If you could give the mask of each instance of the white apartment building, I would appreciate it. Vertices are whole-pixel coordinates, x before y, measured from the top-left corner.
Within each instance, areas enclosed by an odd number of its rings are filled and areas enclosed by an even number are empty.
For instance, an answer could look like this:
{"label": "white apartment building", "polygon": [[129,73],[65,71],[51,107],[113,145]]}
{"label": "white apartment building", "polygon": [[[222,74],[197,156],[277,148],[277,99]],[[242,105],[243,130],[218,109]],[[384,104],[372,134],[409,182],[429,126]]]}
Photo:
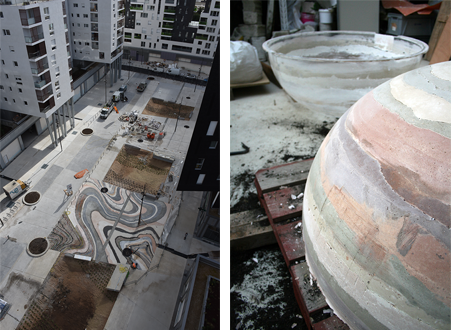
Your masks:
{"label": "white apartment building", "polygon": [[72,71],[71,58],[65,1],[57,0],[27,2],[17,1],[0,1],[0,31],[1,35],[0,52],[0,104],[2,124],[2,129],[8,127],[12,128],[11,132],[3,135],[1,141],[0,167],[3,168],[23,150],[27,147],[30,135],[39,135],[47,128],[56,146],[58,142],[56,124],[59,116],[61,125],[60,134],[64,137],[67,133],[66,120],[61,120],[68,115],[70,119],[70,126],[74,126],[72,101],[73,91],[71,86],[72,80]]}
{"label": "white apartment building", "polygon": [[[220,25],[219,12],[220,2],[216,0],[208,0],[198,3],[194,0],[124,0],[125,8],[125,28],[124,45],[130,59],[136,60],[147,61],[149,55],[171,60],[183,60],[195,63],[212,63],[215,53],[216,47],[219,41]],[[194,7],[204,7],[199,21],[193,21]]]}
{"label": "white apartment building", "polygon": [[116,82],[121,75],[121,63],[123,43],[125,11],[124,0],[68,0],[68,15],[72,53],[72,57],[74,61],[74,66],[83,68],[88,67],[94,63],[99,63],[107,65],[111,70],[111,85]]}

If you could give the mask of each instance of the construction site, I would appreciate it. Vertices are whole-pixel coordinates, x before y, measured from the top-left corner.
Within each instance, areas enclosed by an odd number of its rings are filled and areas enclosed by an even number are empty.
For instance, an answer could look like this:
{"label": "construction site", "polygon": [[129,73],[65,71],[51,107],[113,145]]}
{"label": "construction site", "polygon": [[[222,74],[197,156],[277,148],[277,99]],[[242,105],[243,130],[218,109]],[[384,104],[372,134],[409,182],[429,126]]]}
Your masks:
{"label": "construction site", "polygon": [[230,296],[231,306],[230,329],[449,329],[451,325],[450,188],[451,173],[449,162],[450,147],[451,75],[451,2],[373,1],[338,1],[288,2],[243,1],[231,3],[231,54],[230,149],[231,265]]}
{"label": "construction site", "polygon": [[[6,188],[1,196],[0,237],[2,256],[0,260],[1,328],[6,330],[21,329],[107,329],[146,328],[146,324],[153,323],[155,329],[167,329],[173,325],[181,285],[193,287],[194,282],[185,284],[185,273],[194,269],[194,274],[205,263],[215,271],[215,277],[219,278],[219,248],[192,237],[203,192],[181,192],[176,189],[205,90],[204,86],[158,77],[147,79],[150,75],[136,72],[126,73],[108,92],[111,102],[107,100],[106,84],[97,84],[73,106],[78,123],[56,147],[52,147],[50,136],[43,134],[2,172],[2,184]],[[136,90],[143,81],[148,81],[144,91]],[[197,293],[206,299],[205,287]],[[152,105],[158,103],[159,107],[152,113]],[[200,316],[206,309],[199,308]]]}

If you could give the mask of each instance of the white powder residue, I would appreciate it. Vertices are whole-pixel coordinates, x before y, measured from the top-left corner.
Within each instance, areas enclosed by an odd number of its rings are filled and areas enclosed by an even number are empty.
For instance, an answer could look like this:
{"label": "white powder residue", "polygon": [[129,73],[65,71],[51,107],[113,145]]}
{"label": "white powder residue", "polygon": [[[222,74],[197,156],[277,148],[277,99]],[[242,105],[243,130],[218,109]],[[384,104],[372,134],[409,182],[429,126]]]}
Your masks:
{"label": "white powder residue", "polygon": [[384,50],[380,48],[366,45],[346,45],[340,46],[319,46],[307,49],[297,49],[286,54],[290,56],[297,56],[313,58],[338,59],[372,60],[389,59],[400,57],[402,54],[391,51]]}

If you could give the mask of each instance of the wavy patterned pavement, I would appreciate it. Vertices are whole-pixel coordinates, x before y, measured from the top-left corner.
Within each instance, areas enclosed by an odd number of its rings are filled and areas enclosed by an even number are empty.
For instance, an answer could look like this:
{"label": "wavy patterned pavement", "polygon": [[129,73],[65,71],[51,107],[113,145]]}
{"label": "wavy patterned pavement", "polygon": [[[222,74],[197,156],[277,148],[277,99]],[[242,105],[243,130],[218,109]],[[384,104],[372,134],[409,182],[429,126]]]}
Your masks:
{"label": "wavy patterned pavement", "polygon": [[[148,269],[150,265],[170,210],[171,205],[146,196],[141,209],[141,194],[129,191],[95,179],[90,179],[85,182],[77,193],[69,208],[68,218],[81,235],[85,244],[80,248],[64,251],[91,257],[95,260],[113,263],[123,263],[127,261],[122,255],[122,250],[127,247],[137,252],[135,254],[139,269]],[[105,194],[100,191],[103,187],[109,188]],[[138,228],[138,220],[141,212],[141,221]]]}
{"label": "wavy patterned pavement", "polygon": [[451,61],[421,68],[401,75],[379,86],[356,102],[339,120],[324,141],[313,163],[306,186],[303,210],[303,233],[308,264],[328,302],[336,314],[353,329],[385,329],[450,330],[451,324]]}

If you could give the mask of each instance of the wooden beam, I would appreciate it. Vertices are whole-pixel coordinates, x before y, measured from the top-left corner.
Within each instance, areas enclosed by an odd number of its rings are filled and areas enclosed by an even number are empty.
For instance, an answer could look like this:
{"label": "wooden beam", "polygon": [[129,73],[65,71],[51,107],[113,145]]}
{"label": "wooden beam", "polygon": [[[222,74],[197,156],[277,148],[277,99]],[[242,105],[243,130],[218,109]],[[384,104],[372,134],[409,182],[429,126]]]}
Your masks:
{"label": "wooden beam", "polygon": [[435,23],[434,27],[429,43],[429,49],[425,57],[426,60],[430,61],[436,48],[438,42],[443,31],[449,16],[451,15],[451,0],[444,0],[441,4],[440,10]]}
{"label": "wooden beam", "polygon": [[432,57],[429,64],[433,64],[442,62],[449,61],[451,57],[451,19],[448,19],[443,31],[438,42]]}

